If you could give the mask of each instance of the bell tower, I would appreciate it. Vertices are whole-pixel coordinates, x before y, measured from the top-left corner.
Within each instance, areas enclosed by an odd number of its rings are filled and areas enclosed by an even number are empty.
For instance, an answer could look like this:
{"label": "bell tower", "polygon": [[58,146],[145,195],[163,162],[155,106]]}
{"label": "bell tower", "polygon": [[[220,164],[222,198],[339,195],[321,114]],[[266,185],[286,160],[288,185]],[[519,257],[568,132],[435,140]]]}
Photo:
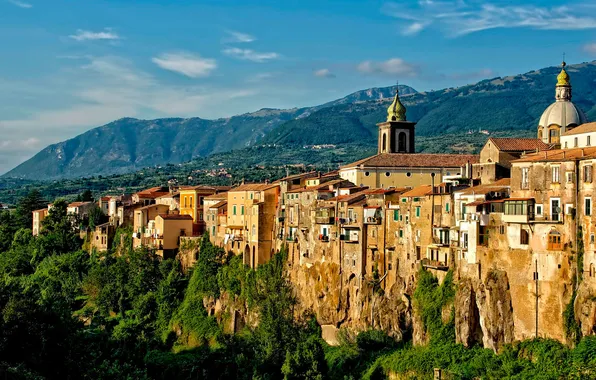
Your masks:
{"label": "bell tower", "polygon": [[399,96],[399,89],[396,85],[396,94],[392,103],[387,110],[387,121],[377,124],[379,129],[378,142],[378,154],[393,153],[415,153],[415,123],[406,120],[406,108],[401,102]]}

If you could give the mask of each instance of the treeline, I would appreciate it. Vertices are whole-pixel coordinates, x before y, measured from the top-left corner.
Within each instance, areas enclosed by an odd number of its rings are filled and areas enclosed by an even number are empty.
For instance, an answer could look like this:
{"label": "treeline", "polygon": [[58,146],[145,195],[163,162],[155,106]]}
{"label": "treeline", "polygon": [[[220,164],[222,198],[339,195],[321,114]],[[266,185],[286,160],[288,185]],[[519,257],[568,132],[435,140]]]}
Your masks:
{"label": "treeline", "polygon": [[[191,273],[184,274],[176,260],[162,260],[146,250],[130,250],[127,244],[104,253],[81,251],[84,243],[74,231],[64,203],[57,200],[45,221],[40,236],[33,238],[27,226],[27,209],[37,207],[33,196],[20,202],[17,213],[0,213],[0,377],[7,379],[336,379],[384,378],[392,372],[411,379],[432,379],[434,368],[441,368],[450,378],[473,379],[539,378],[546,379],[596,379],[596,337],[585,337],[572,349],[552,340],[533,340],[506,346],[499,355],[480,347],[467,348],[455,343],[453,300],[456,290],[450,273],[441,285],[430,273],[420,270],[413,303],[429,338],[427,346],[413,347],[410,339],[398,343],[380,331],[366,331],[356,335],[347,330],[340,330],[340,346],[330,347],[321,338],[321,330],[312,314],[298,314],[297,300],[286,276],[286,254],[284,249],[268,263],[253,270],[243,264],[240,258],[210,244],[206,235],[200,243],[200,257]],[[217,299],[226,300],[244,315],[245,324],[232,334],[232,315],[224,312],[215,316],[204,304]],[[451,308],[451,316],[444,321],[445,308]]]}

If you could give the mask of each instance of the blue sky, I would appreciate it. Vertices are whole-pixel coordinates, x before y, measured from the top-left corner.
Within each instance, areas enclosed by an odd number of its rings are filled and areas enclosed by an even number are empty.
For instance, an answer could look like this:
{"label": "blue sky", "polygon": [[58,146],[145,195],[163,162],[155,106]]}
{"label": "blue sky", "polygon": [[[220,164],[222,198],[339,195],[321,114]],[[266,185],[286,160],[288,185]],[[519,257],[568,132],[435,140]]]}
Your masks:
{"label": "blue sky", "polygon": [[591,1],[526,1],[515,6],[513,1],[454,0],[385,1],[246,0],[242,1],[90,0],[0,0],[0,173],[8,170],[50,144],[70,138],[89,129],[122,117],[146,118],[199,116],[205,118],[226,117],[267,107],[286,108],[319,104],[368,87],[392,85],[397,80],[421,91],[461,85],[492,77],[515,74],[560,63],[564,51],[570,64],[596,59],[596,5]]}

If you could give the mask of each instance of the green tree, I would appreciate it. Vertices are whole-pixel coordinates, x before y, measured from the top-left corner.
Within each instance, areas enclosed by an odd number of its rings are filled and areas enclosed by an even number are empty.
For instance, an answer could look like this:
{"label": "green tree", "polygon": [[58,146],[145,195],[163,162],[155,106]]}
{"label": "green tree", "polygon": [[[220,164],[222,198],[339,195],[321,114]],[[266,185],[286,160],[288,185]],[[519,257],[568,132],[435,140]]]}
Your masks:
{"label": "green tree", "polygon": [[76,216],[68,214],[67,210],[68,204],[63,200],[57,200],[49,211],[47,216],[42,223],[42,228],[39,241],[40,247],[37,251],[36,259],[40,261],[49,254],[57,254],[71,252],[78,250],[81,246],[81,240],[76,232],[75,228],[78,224]]}
{"label": "green tree", "polygon": [[32,228],[32,212],[39,209],[46,207],[46,202],[43,198],[41,194],[38,190],[32,190],[25,196],[20,199],[17,205],[16,211],[16,215],[18,222],[18,227],[23,228]]}

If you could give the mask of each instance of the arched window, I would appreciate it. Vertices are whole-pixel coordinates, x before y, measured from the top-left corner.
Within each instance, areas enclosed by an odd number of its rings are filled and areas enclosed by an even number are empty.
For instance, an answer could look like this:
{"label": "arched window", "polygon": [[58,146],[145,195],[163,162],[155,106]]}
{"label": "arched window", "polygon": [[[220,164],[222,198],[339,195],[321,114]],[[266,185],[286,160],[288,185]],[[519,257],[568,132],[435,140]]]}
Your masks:
{"label": "arched window", "polygon": [[554,230],[551,230],[548,235],[548,240],[547,249],[550,250],[562,250],[562,246],[561,235],[558,231]]}
{"label": "arched window", "polygon": [[592,277],[596,276],[595,275],[595,269],[594,264],[590,264],[589,272],[589,276]]}
{"label": "arched window", "polygon": [[404,132],[400,132],[398,136],[398,152],[406,152],[406,135]]}
{"label": "arched window", "polygon": [[387,136],[384,132],[382,136],[382,152],[386,152],[386,144]]}

